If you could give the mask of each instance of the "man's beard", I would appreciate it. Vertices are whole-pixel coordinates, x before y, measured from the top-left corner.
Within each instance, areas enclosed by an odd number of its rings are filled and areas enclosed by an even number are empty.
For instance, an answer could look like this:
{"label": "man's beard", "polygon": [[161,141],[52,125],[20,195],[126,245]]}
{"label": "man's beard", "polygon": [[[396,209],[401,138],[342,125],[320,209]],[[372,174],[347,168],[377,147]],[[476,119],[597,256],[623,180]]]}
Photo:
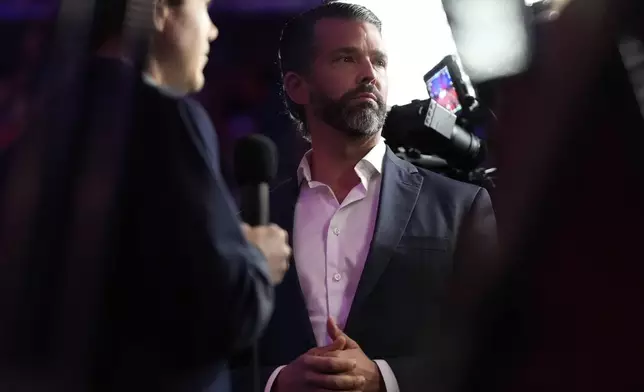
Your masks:
{"label": "man's beard", "polygon": [[[373,85],[360,85],[357,88],[346,93],[339,99],[335,100],[320,92],[315,92],[311,93],[311,101],[314,106],[314,111],[319,118],[330,126],[336,129],[352,139],[360,139],[371,136],[379,132],[383,127],[387,113],[387,109],[384,100]],[[376,102],[371,100],[363,101],[354,101],[359,95],[364,93],[372,93],[376,98]]]}

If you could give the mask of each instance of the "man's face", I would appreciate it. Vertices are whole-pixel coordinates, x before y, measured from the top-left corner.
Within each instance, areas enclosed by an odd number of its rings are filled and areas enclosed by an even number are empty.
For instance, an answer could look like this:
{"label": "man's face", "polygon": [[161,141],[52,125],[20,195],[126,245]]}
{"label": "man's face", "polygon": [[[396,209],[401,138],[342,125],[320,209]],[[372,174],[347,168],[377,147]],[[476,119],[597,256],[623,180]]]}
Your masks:
{"label": "man's face", "polygon": [[[155,25],[157,32],[152,44],[152,56],[158,63],[163,79],[163,83],[172,88],[189,93],[198,91],[203,87],[205,79],[203,74],[203,70],[207,62],[211,42],[218,36],[218,30],[211,20],[208,11],[210,0],[183,0],[182,4],[175,6],[164,5],[157,7],[157,13],[155,17]],[[164,4],[168,0],[157,0]]]}
{"label": "man's face", "polygon": [[307,116],[313,115],[351,138],[358,139],[374,135],[381,130],[386,116],[387,78],[387,60],[380,34],[376,26],[370,23],[339,19],[322,19],[315,25],[315,43],[314,56],[309,74],[305,78],[305,84],[308,91]]}

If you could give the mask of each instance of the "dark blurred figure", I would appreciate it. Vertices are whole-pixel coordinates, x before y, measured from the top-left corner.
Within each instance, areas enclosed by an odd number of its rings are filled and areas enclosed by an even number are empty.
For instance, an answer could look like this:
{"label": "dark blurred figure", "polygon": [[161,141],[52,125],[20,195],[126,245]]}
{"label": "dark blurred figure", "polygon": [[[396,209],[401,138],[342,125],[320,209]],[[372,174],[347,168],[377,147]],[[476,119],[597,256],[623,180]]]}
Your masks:
{"label": "dark blurred figure", "polygon": [[0,34],[2,34],[2,50],[3,54],[0,59],[0,157],[8,147],[19,135],[25,128],[28,112],[35,86],[39,79],[41,64],[43,59],[44,37],[47,32],[47,24],[30,21],[14,22],[1,21],[0,26]]}
{"label": "dark blurred figure", "polygon": [[[60,239],[56,244],[34,241],[19,272],[32,286],[42,283],[42,287],[29,288],[30,299],[15,298],[26,317],[18,317],[25,331],[19,340],[35,351],[33,357],[20,352],[21,361],[10,364],[23,372],[13,377],[34,383],[25,390],[98,391],[201,391],[208,387],[227,390],[222,378],[226,357],[252,344],[267,323],[272,310],[273,285],[280,282],[287,268],[290,252],[285,231],[275,226],[244,228],[235,213],[236,208],[220,173],[218,140],[205,110],[187,95],[202,89],[210,41],[215,39],[218,31],[209,18],[207,0],[160,0],[148,14],[134,16],[149,18],[152,30],[142,72],[136,68],[136,57],[131,57],[130,34],[124,22],[127,0],[98,2],[91,39],[92,52],[82,108],[71,143],[74,153],[64,157],[76,164],[57,178],[59,187],[72,189],[63,205],[69,207],[69,213],[55,215],[39,230],[58,230],[63,235],[36,237]],[[2,367],[0,376],[18,373]]]}
{"label": "dark blurred figure", "polygon": [[[153,29],[143,75],[144,83],[138,83],[134,104],[132,135],[127,151],[128,160],[125,165],[124,208],[119,236],[121,240],[114,276],[109,287],[103,344],[105,355],[99,365],[98,385],[107,390],[139,389],[144,390],[200,390],[217,375],[215,367],[237,350],[248,347],[258,335],[271,314],[272,285],[281,281],[290,254],[285,232],[274,226],[241,229],[234,205],[221,175],[216,135],[204,109],[186,95],[200,90],[204,84],[203,68],[207,61],[210,41],[215,39],[218,33],[208,14],[209,0],[168,0],[155,3],[153,15]],[[124,7],[110,1],[106,13],[114,18],[102,19],[99,11],[97,20],[100,26],[93,42],[98,48],[98,57],[92,67],[96,94],[109,94],[114,91],[112,78],[134,70],[122,59],[123,42],[117,34]],[[205,379],[196,378],[195,371],[205,366]]]}
{"label": "dark blurred figure", "polygon": [[631,34],[639,39],[644,41],[644,19],[644,3],[636,0],[629,0],[620,2],[622,10],[622,18],[623,33]]}
{"label": "dark blurred figure", "polygon": [[[458,305],[452,320],[466,320],[465,328],[445,328],[444,356],[467,345],[470,354],[459,361],[468,364],[465,371],[451,370],[451,391],[638,391],[644,389],[642,370],[644,363],[644,317],[639,309],[644,301],[644,266],[641,262],[641,228],[644,217],[642,180],[644,132],[644,121],[617,45],[626,33],[641,35],[644,18],[641,1],[572,0],[566,7],[559,10],[557,18],[536,26],[536,56],[528,73],[497,82],[499,126],[495,130],[498,164],[501,173],[495,194],[500,233],[504,241],[504,272],[484,298],[453,295],[450,301]],[[462,276],[460,287],[471,288],[481,278]]]}

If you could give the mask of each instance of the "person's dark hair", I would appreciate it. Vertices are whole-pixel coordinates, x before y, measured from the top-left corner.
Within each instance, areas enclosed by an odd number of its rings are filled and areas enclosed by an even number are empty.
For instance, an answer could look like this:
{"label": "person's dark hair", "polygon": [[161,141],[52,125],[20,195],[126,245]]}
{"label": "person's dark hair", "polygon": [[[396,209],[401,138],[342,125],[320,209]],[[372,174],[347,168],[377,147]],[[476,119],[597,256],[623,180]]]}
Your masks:
{"label": "person's dark hair", "polygon": [[90,41],[91,49],[95,50],[99,48],[112,36],[119,35],[124,21],[128,0],[100,0],[95,2],[94,16]]}
{"label": "person's dark hair", "polygon": [[[135,0],[99,0],[95,2],[94,16],[90,41],[91,49],[95,50],[99,48],[109,39],[115,36],[119,36],[122,31],[128,5]],[[178,6],[182,4],[184,0],[165,0],[169,6]],[[154,0],[138,0],[141,1],[156,1]]]}
{"label": "person's dark hair", "polygon": [[[314,53],[314,31],[316,23],[323,19],[331,18],[344,19],[371,23],[381,32],[382,23],[375,14],[364,6],[337,1],[329,1],[324,4],[303,13],[290,20],[283,28],[279,44],[278,60],[282,77],[289,72],[304,74],[308,72],[312,62]],[[303,107],[292,101],[282,85],[282,93],[288,112],[305,139],[310,139],[306,126]]]}

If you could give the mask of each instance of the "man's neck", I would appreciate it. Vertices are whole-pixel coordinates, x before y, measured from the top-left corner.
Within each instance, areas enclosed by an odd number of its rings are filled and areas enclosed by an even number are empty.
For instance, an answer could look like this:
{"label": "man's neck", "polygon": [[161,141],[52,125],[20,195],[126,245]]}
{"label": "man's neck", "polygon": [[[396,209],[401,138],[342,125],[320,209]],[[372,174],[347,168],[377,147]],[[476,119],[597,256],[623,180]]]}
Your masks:
{"label": "man's neck", "polygon": [[143,72],[146,83],[155,87],[165,95],[175,98],[180,98],[188,95],[188,92],[183,89],[179,88],[172,84],[163,71],[163,67],[153,58],[149,58],[146,66]]}
{"label": "man's neck", "polygon": [[[357,164],[380,140],[380,132],[367,138],[359,139],[351,139],[334,129],[326,129],[321,132],[311,131],[312,143],[312,150],[310,161],[312,179],[328,185],[333,191],[340,203],[346,196],[360,181],[354,169]],[[316,138],[316,134],[321,135]]]}
{"label": "man's neck", "polygon": [[[160,90],[163,94],[177,98],[187,95],[187,92],[181,90],[173,87],[168,83],[168,79],[164,75],[163,68],[155,58],[149,56],[143,70],[144,80],[149,84]],[[127,63],[131,63],[131,60],[127,57],[123,48],[122,41],[117,37],[108,40],[96,51],[96,55],[103,58],[113,59],[123,61]]]}
{"label": "man's neck", "polygon": [[162,71],[162,68],[156,60],[151,58],[148,62],[147,66],[144,72],[148,79],[156,85],[159,86],[170,86]]}

